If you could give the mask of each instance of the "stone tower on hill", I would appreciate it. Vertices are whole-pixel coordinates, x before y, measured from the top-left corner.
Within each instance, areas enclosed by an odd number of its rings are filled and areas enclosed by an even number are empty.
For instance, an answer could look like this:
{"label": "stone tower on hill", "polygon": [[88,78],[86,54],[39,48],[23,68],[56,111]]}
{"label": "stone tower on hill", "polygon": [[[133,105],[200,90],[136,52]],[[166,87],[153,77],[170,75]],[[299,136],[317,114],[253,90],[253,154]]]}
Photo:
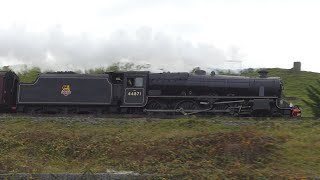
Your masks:
{"label": "stone tower on hill", "polygon": [[292,70],[295,72],[300,72],[301,70],[301,62],[294,62]]}

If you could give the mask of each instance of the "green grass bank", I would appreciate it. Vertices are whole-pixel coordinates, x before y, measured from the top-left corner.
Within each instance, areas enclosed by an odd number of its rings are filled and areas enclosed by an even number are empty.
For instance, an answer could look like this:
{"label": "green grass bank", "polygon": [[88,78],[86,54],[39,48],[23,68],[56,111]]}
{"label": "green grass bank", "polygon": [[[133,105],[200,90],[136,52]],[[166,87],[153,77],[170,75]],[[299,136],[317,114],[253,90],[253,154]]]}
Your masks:
{"label": "green grass bank", "polygon": [[251,177],[258,178],[289,178],[320,177],[320,124],[319,120],[313,119],[304,120],[298,119],[289,120],[279,119],[254,119],[250,118],[244,119],[220,117],[204,118],[193,117],[173,119],[150,119],[98,118],[81,116],[69,118],[47,117],[16,117],[5,115],[0,117],[0,173],[62,173],[105,172],[111,169],[116,170],[134,171],[143,174],[150,174],[157,177],[178,178],[222,178],[235,179]]}

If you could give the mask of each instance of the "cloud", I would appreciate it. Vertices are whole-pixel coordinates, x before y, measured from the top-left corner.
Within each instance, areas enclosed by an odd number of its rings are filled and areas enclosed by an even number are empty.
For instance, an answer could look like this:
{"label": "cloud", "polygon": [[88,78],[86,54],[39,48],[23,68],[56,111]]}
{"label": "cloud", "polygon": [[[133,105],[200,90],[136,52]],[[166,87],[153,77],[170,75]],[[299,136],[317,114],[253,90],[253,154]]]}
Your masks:
{"label": "cloud", "polygon": [[226,59],[226,55],[223,51],[208,44],[199,44],[195,45],[181,38],[174,37],[162,32],[154,32],[150,27],[142,27],[132,31],[118,30],[103,37],[97,37],[91,34],[84,33],[76,35],[68,35],[63,32],[62,27],[58,26],[51,28],[45,32],[31,32],[22,26],[14,26],[4,30],[0,30],[0,65],[25,64],[34,66],[38,66],[44,69],[59,70],[69,70],[84,69],[107,66],[115,62],[132,62],[136,64],[150,64],[153,71],[161,69],[168,71],[188,71],[194,67],[219,67]]}

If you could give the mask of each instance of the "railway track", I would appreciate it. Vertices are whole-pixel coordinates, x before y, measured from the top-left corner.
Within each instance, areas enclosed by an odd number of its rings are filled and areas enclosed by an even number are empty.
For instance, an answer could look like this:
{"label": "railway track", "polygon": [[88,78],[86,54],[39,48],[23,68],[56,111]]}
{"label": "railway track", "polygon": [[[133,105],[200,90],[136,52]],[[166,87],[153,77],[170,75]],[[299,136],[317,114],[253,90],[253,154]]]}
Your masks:
{"label": "railway track", "polygon": [[189,115],[177,115],[157,114],[153,115],[137,114],[35,114],[13,113],[8,114],[0,114],[0,120],[16,118],[28,118],[42,120],[58,119],[65,120],[65,119],[86,121],[91,119],[114,120],[133,120],[131,121],[138,120],[164,120],[173,119],[190,118],[194,119],[195,118],[213,120],[218,120],[216,119],[225,120],[251,120],[264,121],[262,120],[268,121],[272,120],[291,121],[317,120],[320,120],[320,118],[316,117],[259,117],[241,117],[225,116],[209,115],[205,114]]}

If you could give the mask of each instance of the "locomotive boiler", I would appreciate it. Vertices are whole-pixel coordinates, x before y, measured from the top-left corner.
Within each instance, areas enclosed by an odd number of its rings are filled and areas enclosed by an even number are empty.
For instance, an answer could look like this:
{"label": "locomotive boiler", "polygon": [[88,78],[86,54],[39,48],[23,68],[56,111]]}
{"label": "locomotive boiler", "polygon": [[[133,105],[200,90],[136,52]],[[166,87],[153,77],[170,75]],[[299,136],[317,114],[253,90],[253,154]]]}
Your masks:
{"label": "locomotive boiler", "polygon": [[161,94],[168,95],[196,96],[262,96],[275,96],[280,97],[282,92],[282,85],[280,77],[267,77],[267,71],[260,71],[260,78],[253,78],[237,76],[215,75],[210,76],[185,73],[169,73],[149,74],[149,90],[160,90]]}
{"label": "locomotive boiler", "polygon": [[235,116],[243,115],[248,116],[254,115],[257,116],[273,116],[290,115],[292,109],[281,99],[283,86],[280,77],[267,77],[268,71],[259,71],[260,76],[256,78],[243,77],[239,76],[234,76],[216,75],[213,73],[209,76],[202,72],[193,74],[185,73],[167,73],[149,74],[149,94],[149,112],[159,112],[159,109],[168,109],[164,112],[180,112],[186,114],[190,114],[203,112],[217,114],[217,113],[228,114]]}

